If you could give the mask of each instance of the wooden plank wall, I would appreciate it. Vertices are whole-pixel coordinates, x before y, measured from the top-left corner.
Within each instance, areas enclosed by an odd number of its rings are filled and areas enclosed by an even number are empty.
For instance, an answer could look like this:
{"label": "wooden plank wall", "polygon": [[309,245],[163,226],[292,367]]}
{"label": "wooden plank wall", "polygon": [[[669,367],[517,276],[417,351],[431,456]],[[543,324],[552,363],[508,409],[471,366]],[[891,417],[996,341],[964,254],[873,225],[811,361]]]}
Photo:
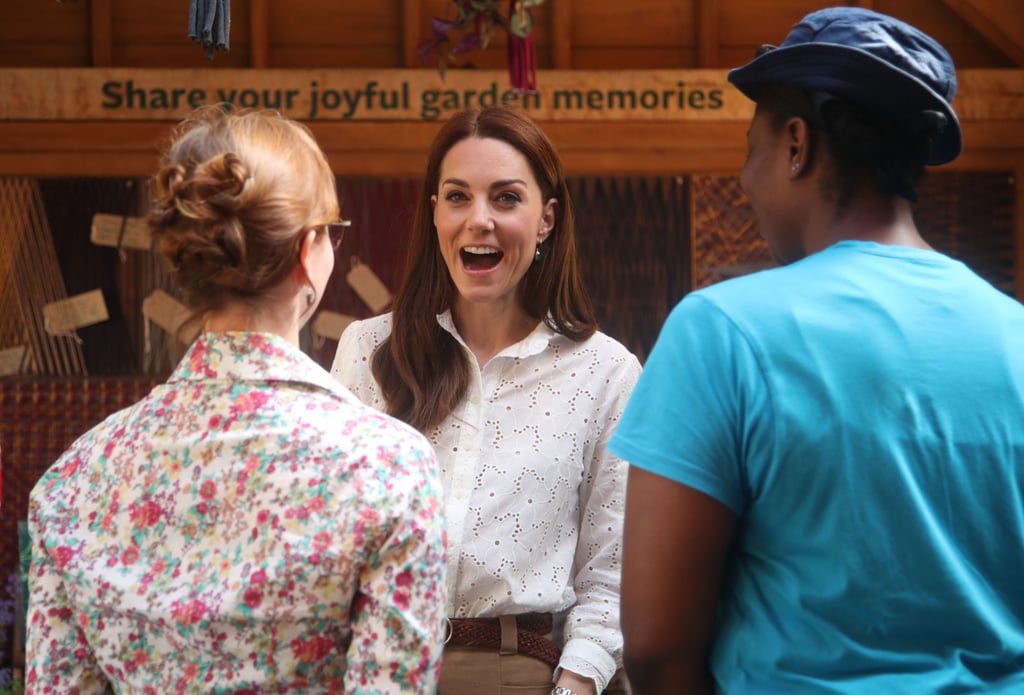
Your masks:
{"label": "wooden plank wall", "polygon": [[[232,3],[231,48],[208,61],[201,47],[187,38],[189,0],[3,0],[0,4],[0,67],[105,67],[218,69],[223,68],[424,68],[416,47],[429,34],[432,17],[449,15],[452,0],[237,0]],[[747,61],[760,43],[781,41],[796,20],[825,3],[812,0],[549,0],[534,12],[541,80],[545,69],[567,70],[727,68]],[[738,171],[745,153],[745,123],[707,121],[678,123],[611,122],[545,123],[571,174],[673,174]],[[0,175],[69,176],[142,176],[154,170],[157,148],[171,125],[157,121],[79,122],[0,121]],[[1008,88],[1018,103],[1024,82],[1024,26],[1018,0],[849,0],[849,4],[874,8],[916,24],[944,43],[961,71],[996,69],[997,75],[970,75],[980,89]],[[338,175],[403,176],[419,174],[424,148],[438,126],[432,122],[312,122]],[[1024,105],[1009,118],[974,112],[964,116],[966,152],[950,169],[1013,172],[1019,188],[1024,182]],[[474,52],[459,62],[482,68],[505,67],[505,34],[499,31],[488,50]],[[1019,236],[1024,240],[1024,222],[1018,222]]]}
{"label": "wooden plank wall", "polygon": [[[422,67],[415,45],[429,35],[431,18],[451,16],[451,0],[240,0],[232,2],[231,51],[218,53],[210,66],[201,49],[187,38],[189,1],[185,0],[5,0],[0,5],[0,67],[80,67],[99,66],[166,67],[288,67],[355,68]],[[539,67],[563,69],[637,69],[730,67],[748,60],[758,44],[780,41],[796,19],[824,4],[815,0],[549,0],[534,12]],[[897,16],[926,29],[949,49],[959,68],[1024,67],[1024,21],[1015,0],[859,0],[847,4],[866,6]],[[463,62],[490,68],[504,66],[505,34],[498,31],[489,50],[474,53]]]}

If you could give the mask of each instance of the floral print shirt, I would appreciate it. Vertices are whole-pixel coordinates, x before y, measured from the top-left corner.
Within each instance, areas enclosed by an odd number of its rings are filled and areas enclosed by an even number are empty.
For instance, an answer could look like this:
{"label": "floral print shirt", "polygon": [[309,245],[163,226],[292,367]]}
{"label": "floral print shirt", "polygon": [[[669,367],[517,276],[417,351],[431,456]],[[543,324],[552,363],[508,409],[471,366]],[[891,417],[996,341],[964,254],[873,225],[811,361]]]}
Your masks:
{"label": "floral print shirt", "polygon": [[30,498],[29,520],[33,543],[26,666],[29,693],[122,693],[163,695],[177,693],[434,693],[439,670],[444,630],[446,553],[438,466],[428,442],[412,429],[363,405],[296,347],[274,334],[240,333],[202,334],[168,380],[136,405],[114,414],[75,442],[35,486]]}

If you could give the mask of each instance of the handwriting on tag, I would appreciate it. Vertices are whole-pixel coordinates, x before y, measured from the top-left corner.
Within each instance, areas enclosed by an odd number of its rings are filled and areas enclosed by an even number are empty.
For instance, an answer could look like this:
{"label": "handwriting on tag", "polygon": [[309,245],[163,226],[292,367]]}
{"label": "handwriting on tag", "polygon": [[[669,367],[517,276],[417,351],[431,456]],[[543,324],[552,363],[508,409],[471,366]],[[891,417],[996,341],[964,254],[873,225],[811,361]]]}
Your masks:
{"label": "handwriting on tag", "polygon": [[117,248],[120,240],[120,247],[147,251],[151,249],[151,238],[149,229],[143,217],[128,217],[117,215],[98,213],[92,217],[91,232],[91,241],[94,245]]}
{"label": "handwriting on tag", "polygon": [[391,300],[391,295],[388,289],[368,265],[357,262],[346,275],[347,282],[355,291],[366,305],[375,313],[380,313],[388,304]]}
{"label": "handwriting on tag", "polygon": [[25,356],[26,348],[22,345],[0,350],[0,376],[7,376],[20,373]]}
{"label": "handwriting on tag", "polygon": [[312,331],[317,335],[323,338],[337,341],[340,337],[346,327],[351,323],[356,320],[356,317],[328,310],[320,310],[313,319],[312,324]]}
{"label": "handwriting on tag", "polygon": [[[179,328],[189,318],[190,313],[186,306],[163,290],[156,289],[142,301],[142,312],[144,316],[173,336],[177,337]],[[191,335],[183,335],[180,337],[190,343],[198,331],[198,325]]]}
{"label": "handwriting on tag", "polygon": [[62,335],[79,328],[102,322],[110,319],[101,289],[97,289],[47,304],[43,308],[44,328],[50,335]]}

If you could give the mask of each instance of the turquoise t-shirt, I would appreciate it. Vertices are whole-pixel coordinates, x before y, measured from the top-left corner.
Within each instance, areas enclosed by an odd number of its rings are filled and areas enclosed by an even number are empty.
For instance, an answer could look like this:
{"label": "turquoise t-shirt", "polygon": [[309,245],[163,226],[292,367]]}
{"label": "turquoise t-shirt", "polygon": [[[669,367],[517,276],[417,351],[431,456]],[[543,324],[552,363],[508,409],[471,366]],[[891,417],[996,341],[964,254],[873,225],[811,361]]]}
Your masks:
{"label": "turquoise t-shirt", "polygon": [[848,240],[789,266],[726,282],[689,295],[671,312],[609,447],[634,465],[696,489],[721,501],[740,517],[737,543],[720,603],[720,622],[712,652],[712,667],[721,693],[913,693],[1024,692],[1024,307],[986,283],[960,263],[938,253]]}

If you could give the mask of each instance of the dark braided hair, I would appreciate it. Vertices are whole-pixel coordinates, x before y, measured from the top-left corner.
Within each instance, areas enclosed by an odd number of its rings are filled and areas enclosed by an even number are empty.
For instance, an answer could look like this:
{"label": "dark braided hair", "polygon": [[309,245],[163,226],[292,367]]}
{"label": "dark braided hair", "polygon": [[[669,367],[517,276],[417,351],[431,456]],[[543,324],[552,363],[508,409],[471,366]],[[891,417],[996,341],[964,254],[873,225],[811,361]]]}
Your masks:
{"label": "dark braided hair", "polygon": [[760,88],[756,102],[769,113],[774,128],[780,129],[790,117],[803,118],[820,137],[815,140],[827,147],[833,161],[832,170],[827,178],[829,191],[839,208],[845,208],[859,188],[871,184],[881,192],[913,201],[917,201],[917,188],[924,174],[932,138],[947,125],[945,116],[938,111],[924,110],[898,116],[885,115],[865,108],[853,102],[827,94],[779,84],[771,84]]}

